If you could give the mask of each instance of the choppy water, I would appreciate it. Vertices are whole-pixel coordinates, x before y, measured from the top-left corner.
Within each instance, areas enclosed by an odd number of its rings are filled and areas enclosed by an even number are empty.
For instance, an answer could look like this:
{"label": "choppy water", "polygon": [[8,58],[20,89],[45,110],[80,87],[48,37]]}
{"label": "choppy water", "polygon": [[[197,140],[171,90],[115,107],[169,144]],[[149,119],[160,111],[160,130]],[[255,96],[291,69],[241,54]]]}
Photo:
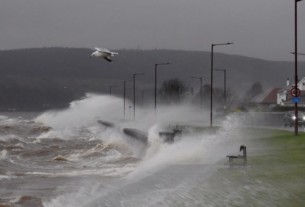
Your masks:
{"label": "choppy water", "polygon": [[[171,144],[165,142],[159,137],[158,132],[166,130],[167,124],[174,120],[184,122],[198,120],[204,115],[192,109],[177,107],[172,110],[168,109],[159,114],[160,118],[155,122],[154,113],[150,113],[140,110],[136,121],[124,120],[122,116],[122,100],[114,97],[89,95],[82,100],[71,103],[70,108],[61,111],[45,112],[33,118],[0,116],[0,202],[1,206],[61,207],[90,206],[111,206],[115,207],[124,206],[227,206],[215,194],[215,186],[211,187],[209,178],[220,169],[227,168],[225,157],[227,153],[236,152],[240,143],[247,142],[240,131],[234,130],[236,122],[232,120],[225,121],[222,130],[215,134],[207,134],[195,130],[184,133]],[[126,127],[135,128],[148,133],[148,143],[143,143],[127,136],[121,130]],[[114,127],[100,124],[97,120],[103,120],[113,123]],[[230,195],[225,198],[230,200]]]}

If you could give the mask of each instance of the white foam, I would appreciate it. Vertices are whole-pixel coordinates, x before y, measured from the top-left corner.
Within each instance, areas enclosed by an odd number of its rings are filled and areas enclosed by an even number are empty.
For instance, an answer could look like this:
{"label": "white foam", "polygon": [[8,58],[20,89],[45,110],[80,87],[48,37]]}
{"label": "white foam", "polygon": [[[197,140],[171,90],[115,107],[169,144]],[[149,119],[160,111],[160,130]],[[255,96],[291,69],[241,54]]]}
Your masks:
{"label": "white foam", "polygon": [[50,111],[42,114],[35,119],[36,122],[41,122],[48,126],[52,127],[52,130],[43,136],[48,137],[70,137],[78,134],[81,128],[86,127],[91,127],[97,124],[97,120],[101,119],[109,121],[114,120],[118,120],[122,118],[123,112],[123,108],[122,110],[123,102],[119,97],[103,95],[87,94],[83,99],[71,102],[70,107],[67,109],[59,111]]}
{"label": "white foam", "polygon": [[6,150],[2,150],[0,153],[0,160],[4,160],[8,158],[8,151]]}

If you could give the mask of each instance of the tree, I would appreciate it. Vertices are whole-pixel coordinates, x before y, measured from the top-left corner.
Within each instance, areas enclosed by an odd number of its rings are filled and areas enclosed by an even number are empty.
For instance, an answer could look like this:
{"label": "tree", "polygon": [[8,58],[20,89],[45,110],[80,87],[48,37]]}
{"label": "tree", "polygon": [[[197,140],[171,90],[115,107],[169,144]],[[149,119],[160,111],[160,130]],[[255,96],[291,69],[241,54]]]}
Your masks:
{"label": "tree", "polygon": [[159,88],[159,93],[160,101],[162,102],[169,103],[176,102],[180,102],[183,97],[187,91],[187,87],[185,85],[181,80],[177,79],[171,79],[163,82],[160,89]]}

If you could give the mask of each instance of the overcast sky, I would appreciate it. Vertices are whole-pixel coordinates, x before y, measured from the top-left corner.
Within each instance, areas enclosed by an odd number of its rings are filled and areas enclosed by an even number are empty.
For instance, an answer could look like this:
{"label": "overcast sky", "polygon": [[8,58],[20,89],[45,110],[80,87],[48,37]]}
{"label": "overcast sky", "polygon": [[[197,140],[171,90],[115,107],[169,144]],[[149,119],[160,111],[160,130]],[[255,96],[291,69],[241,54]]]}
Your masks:
{"label": "overcast sky", "polygon": [[[172,49],[187,50],[210,51],[211,43],[219,43],[231,41],[236,44],[230,46],[216,47],[215,51],[220,52],[274,60],[294,60],[289,52],[294,50],[294,0],[0,0],[0,50],[40,47],[83,47],[87,48],[98,47],[105,47],[111,49]],[[305,1],[298,2],[299,12],[299,52],[305,52]]]}

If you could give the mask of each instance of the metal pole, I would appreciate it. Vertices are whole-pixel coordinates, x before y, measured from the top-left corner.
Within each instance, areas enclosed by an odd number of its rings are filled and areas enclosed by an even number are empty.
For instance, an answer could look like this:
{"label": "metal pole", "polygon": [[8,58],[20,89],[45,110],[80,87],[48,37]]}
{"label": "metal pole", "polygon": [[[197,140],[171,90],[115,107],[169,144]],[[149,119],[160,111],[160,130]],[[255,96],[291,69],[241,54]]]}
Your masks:
{"label": "metal pole", "polygon": [[141,75],[145,75],[143,74],[133,74],[133,119],[135,120],[136,105],[136,95],[135,84],[135,80],[136,76]]}
{"label": "metal pole", "polygon": [[211,67],[210,82],[210,127],[214,126],[213,125],[213,56],[214,48],[214,44],[212,44],[211,47]]}
{"label": "metal pole", "polygon": [[167,63],[159,63],[155,64],[154,68],[155,72],[155,77],[154,92],[154,96],[155,112],[155,119],[157,116],[157,71],[158,65],[168,65],[172,63],[169,62],[165,62]]}
{"label": "metal pole", "polygon": [[227,98],[226,89],[226,70],[224,70],[224,106],[226,110],[227,105],[226,107],[227,103],[226,96]]}
{"label": "metal pole", "polygon": [[223,92],[224,106],[225,109],[226,107],[226,69],[215,69],[215,70],[224,72],[224,78],[223,89],[224,87]]}
{"label": "metal pole", "polygon": [[112,88],[117,86],[115,85],[113,86],[109,86],[109,91],[110,97],[112,94]]}
{"label": "metal pole", "polygon": [[126,111],[125,107],[126,103],[125,99],[126,101],[126,82],[124,79],[123,88],[123,109],[124,113],[123,111],[124,117],[124,121],[125,119]]}
{"label": "metal pole", "polygon": [[131,82],[133,80],[127,80],[129,81],[124,80],[123,87],[123,104],[124,118],[125,120],[126,114],[126,84],[127,82]]}
{"label": "metal pole", "polygon": [[141,93],[141,97],[142,109],[144,105],[144,90],[142,90]]}
{"label": "metal pole", "polygon": [[[297,25],[297,3],[302,0],[295,0],[295,32],[295,49],[294,53],[295,57],[295,88],[297,91],[298,77],[298,54],[297,48],[298,50],[297,39],[297,30],[298,32]],[[294,133],[295,131],[295,136],[299,135],[298,134],[298,104],[299,103],[295,102],[295,118],[296,116],[295,123],[295,128]]]}
{"label": "metal pole", "polygon": [[155,76],[154,91],[154,98],[155,112],[155,119],[157,115],[157,68],[158,64],[155,64],[154,71],[155,69],[154,73],[155,71]]}
{"label": "metal pole", "polygon": [[200,95],[200,107],[202,108],[203,99],[202,94],[202,77],[190,77],[195,79],[196,79],[196,78],[200,80],[200,89],[199,91]]}
{"label": "metal pole", "polygon": [[133,74],[133,120],[135,120],[135,104],[136,100],[135,87],[135,78],[136,74]]}
{"label": "metal pole", "polygon": [[202,77],[200,77],[200,106],[202,109],[203,105],[203,101],[202,88]]}
{"label": "metal pole", "polygon": [[211,81],[210,98],[210,127],[214,126],[213,125],[213,60],[214,46],[225,45],[230,45],[235,43],[229,42],[228,43],[214,44],[211,45]]}

